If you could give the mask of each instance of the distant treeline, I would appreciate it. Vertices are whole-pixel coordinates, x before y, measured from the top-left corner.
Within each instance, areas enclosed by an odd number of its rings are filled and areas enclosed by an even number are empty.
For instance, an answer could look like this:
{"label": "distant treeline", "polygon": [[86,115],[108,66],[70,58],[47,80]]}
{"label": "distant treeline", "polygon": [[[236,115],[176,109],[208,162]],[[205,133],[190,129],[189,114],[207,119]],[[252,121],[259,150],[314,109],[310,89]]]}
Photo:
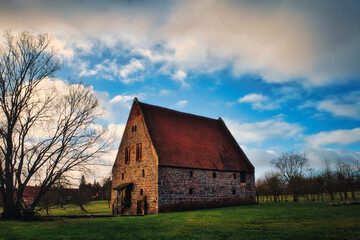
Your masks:
{"label": "distant treeline", "polygon": [[[276,202],[292,200],[297,202],[301,196],[308,200],[317,201],[324,201],[324,197],[332,201],[335,200],[335,196],[338,195],[341,201],[348,200],[356,201],[356,192],[360,190],[360,162],[355,160],[350,162],[341,160],[330,166],[329,162],[325,159],[323,169],[315,171],[307,167],[308,160],[305,154],[300,154],[292,151],[281,154],[278,158],[270,162],[277,168],[278,172],[267,172],[263,178],[257,179],[256,186],[257,201],[272,201]],[[290,194],[291,199],[288,198]]]}

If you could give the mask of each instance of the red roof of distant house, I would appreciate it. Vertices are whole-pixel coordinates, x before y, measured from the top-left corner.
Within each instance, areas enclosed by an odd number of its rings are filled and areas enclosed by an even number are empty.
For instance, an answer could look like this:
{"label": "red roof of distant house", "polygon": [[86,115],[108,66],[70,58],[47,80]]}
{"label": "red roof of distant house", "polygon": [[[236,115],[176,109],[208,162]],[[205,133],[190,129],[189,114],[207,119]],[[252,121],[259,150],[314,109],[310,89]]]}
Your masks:
{"label": "red roof of distant house", "polygon": [[221,119],[213,119],[177,111],[140,102],[135,98],[134,103],[137,101],[143,115],[153,143],[159,157],[159,164],[163,166],[167,166],[193,168],[217,170],[240,171],[254,172],[254,168]]}

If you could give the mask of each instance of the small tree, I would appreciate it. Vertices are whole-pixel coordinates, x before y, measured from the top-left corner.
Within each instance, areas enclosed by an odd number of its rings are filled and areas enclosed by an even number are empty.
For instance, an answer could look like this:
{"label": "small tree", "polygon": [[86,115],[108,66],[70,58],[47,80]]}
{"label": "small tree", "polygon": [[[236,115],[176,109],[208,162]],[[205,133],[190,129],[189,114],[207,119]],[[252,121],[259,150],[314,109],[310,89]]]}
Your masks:
{"label": "small tree", "polygon": [[79,191],[74,193],[73,197],[72,195],[71,203],[75,204],[75,205],[79,206],[82,211],[87,212],[87,211],[84,206],[85,205],[86,205],[91,198],[92,185],[89,183],[88,185],[86,182],[85,177],[83,174],[80,181],[79,190]]}
{"label": "small tree", "polygon": [[292,193],[294,202],[298,202],[298,198],[300,194],[303,187],[302,183],[303,183],[305,169],[308,163],[308,160],[305,154],[300,154],[292,150],[291,151],[282,153],[278,158],[272,160],[271,162],[279,171],[279,172],[286,182],[289,189]]}
{"label": "small tree", "polygon": [[103,182],[102,191],[102,198],[103,200],[107,200],[108,202],[108,206],[110,209],[111,194],[111,190],[112,182],[111,177],[106,177],[108,178],[104,178]]}

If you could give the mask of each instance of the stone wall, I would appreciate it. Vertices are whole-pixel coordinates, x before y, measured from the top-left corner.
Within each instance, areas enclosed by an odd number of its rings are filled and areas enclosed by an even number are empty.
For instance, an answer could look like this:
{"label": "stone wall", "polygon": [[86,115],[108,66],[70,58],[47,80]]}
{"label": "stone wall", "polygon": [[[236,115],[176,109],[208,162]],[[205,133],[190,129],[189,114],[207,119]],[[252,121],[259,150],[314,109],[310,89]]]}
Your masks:
{"label": "stone wall", "polygon": [[[137,201],[141,196],[146,196],[147,212],[149,214],[158,213],[158,161],[143,119],[137,106],[135,104],[131,111],[122,139],[112,172],[112,188],[124,183],[132,183],[134,184],[131,189],[131,203],[130,207],[125,209],[123,215],[135,215],[137,212]],[[142,161],[136,161],[136,145],[140,143],[142,144]],[[125,148],[130,147],[130,162],[126,164],[125,161]],[[117,193],[118,192],[113,190],[112,193],[111,203],[114,203]],[[143,195],[139,195],[142,188]],[[145,175],[143,177],[143,170]]]}
{"label": "stone wall", "polygon": [[[254,173],[245,173],[225,171],[218,171],[195,169],[168,167],[161,167],[159,169],[159,212],[177,211],[186,210],[206,208],[221,207],[255,203],[255,192]],[[241,183],[241,174],[246,174],[246,183]]]}

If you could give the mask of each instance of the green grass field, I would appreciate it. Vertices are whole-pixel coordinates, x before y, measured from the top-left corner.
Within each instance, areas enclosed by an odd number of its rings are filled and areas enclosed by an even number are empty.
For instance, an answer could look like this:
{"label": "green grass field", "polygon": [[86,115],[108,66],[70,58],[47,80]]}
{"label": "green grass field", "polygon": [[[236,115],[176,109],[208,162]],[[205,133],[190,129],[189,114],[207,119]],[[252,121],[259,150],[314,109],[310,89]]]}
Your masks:
{"label": "green grass field", "polygon": [[[0,221],[0,239],[244,239],[360,239],[360,205],[333,207],[328,207],[325,203],[311,202],[294,203],[290,202],[277,203],[263,203],[255,205],[206,210],[172,213],[149,215],[141,217],[105,217],[95,218],[61,219],[53,221],[30,222],[10,221]],[[105,200],[88,204],[87,209],[94,214],[109,214],[110,211]],[[52,215],[57,216],[73,214],[82,214],[77,207],[71,206],[64,209],[52,209]]]}
{"label": "green grass field", "polygon": [[[68,216],[73,215],[71,216],[90,215],[112,215],[107,201],[93,201],[88,203],[85,207],[85,208],[88,212],[81,211],[80,207],[71,204],[69,205],[64,205],[62,208],[58,207],[53,207],[49,209],[49,215],[52,216]],[[46,212],[42,212],[43,215],[46,216]]]}

